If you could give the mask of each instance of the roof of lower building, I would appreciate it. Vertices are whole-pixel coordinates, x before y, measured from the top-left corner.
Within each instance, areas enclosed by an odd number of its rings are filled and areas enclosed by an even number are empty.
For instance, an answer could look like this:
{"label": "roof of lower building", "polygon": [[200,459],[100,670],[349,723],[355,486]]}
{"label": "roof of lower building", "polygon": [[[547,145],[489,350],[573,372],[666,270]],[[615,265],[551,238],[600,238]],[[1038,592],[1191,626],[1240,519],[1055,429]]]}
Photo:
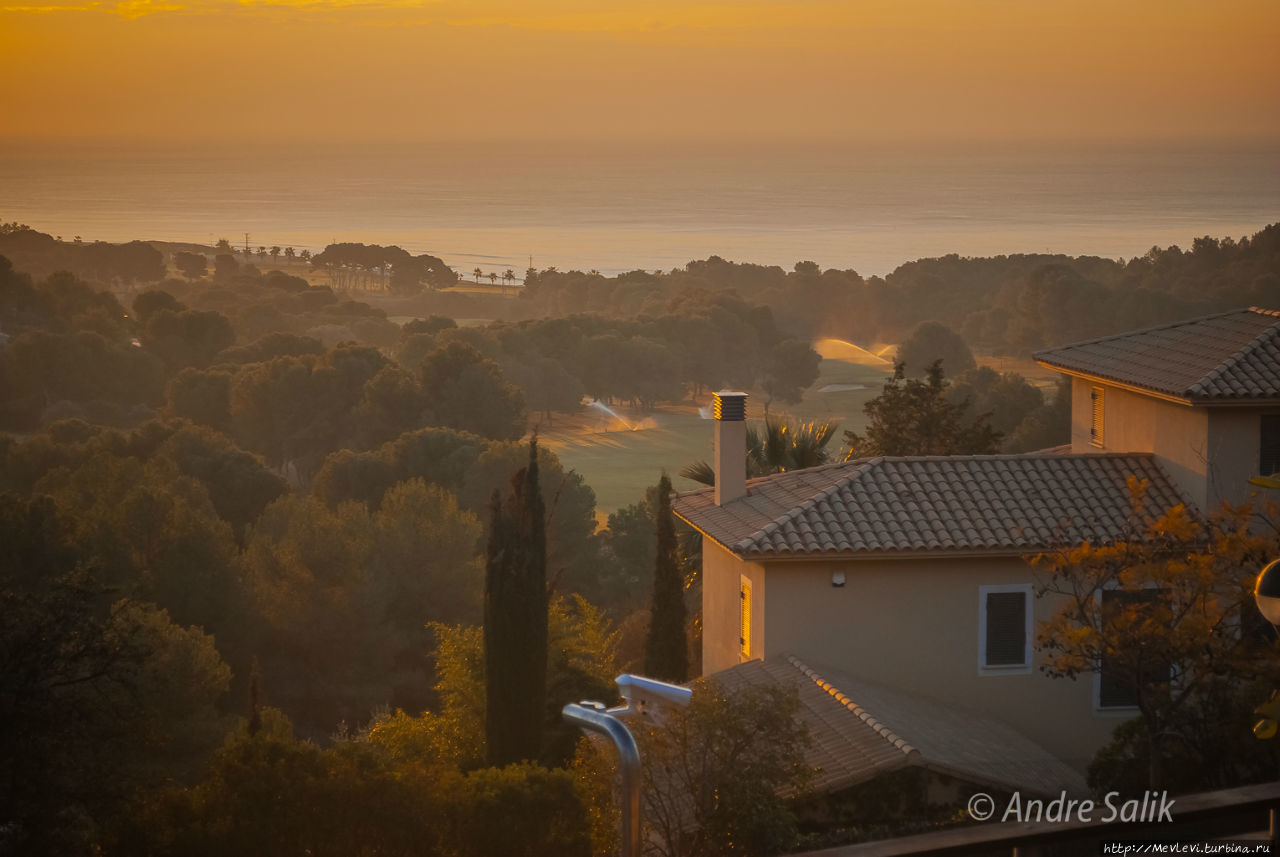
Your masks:
{"label": "roof of lower building", "polygon": [[909,766],[921,766],[940,774],[991,787],[1042,794],[1083,793],[1088,789],[1079,773],[1009,725],[985,713],[834,672],[822,666],[811,666],[788,654],[739,664],[713,675],[730,692],[747,685],[769,684],[796,689],[800,703],[799,719],[807,726],[810,738],[805,763],[816,770],[812,786],[819,793],[834,792],[872,779],[881,774]]}
{"label": "roof of lower building", "polygon": [[748,559],[933,555],[939,553],[1033,553],[1085,542],[1106,543],[1140,535],[1148,524],[1174,505],[1184,504],[1196,515],[1195,506],[1186,500],[1151,454],[1015,455],[870,458],[771,475],[748,481],[746,496],[717,507],[711,488],[679,495],[672,505],[676,514],[733,553]]}
{"label": "roof of lower building", "polygon": [[1114,381],[1202,404],[1220,404],[1280,399],[1280,312],[1253,307],[1048,349],[1034,354],[1035,359],[1048,367]]}

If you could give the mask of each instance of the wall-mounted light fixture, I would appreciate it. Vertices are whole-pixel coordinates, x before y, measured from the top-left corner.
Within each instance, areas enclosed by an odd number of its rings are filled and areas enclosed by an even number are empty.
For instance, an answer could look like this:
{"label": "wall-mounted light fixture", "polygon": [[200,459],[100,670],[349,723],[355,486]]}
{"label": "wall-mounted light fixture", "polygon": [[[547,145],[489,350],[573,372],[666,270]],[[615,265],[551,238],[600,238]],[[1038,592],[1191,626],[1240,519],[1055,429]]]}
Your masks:
{"label": "wall-mounted light fixture", "polygon": [[840,571],[836,571],[832,573],[831,582],[832,587],[837,588],[842,588],[845,584],[846,580],[844,572]]}

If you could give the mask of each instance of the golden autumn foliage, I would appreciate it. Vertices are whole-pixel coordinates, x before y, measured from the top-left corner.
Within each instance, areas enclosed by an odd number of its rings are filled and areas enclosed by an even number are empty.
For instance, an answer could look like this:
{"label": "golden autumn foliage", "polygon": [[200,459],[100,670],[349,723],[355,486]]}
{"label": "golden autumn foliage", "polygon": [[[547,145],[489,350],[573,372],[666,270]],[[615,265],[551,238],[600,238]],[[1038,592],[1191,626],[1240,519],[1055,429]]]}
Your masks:
{"label": "golden autumn foliage", "polygon": [[1275,504],[1223,508],[1206,520],[1180,504],[1151,520],[1139,516],[1146,484],[1130,478],[1134,514],[1127,538],[1108,544],[1083,544],[1033,558],[1033,564],[1042,572],[1038,596],[1053,596],[1058,609],[1037,631],[1036,646],[1042,656],[1041,670],[1050,676],[1070,679],[1098,673],[1135,711],[1150,749],[1149,785],[1158,786],[1163,776],[1161,760],[1175,742],[1194,742],[1195,723],[1204,723],[1207,702],[1264,675],[1275,658],[1267,649],[1273,645],[1253,604],[1252,583],[1260,568],[1278,553]]}

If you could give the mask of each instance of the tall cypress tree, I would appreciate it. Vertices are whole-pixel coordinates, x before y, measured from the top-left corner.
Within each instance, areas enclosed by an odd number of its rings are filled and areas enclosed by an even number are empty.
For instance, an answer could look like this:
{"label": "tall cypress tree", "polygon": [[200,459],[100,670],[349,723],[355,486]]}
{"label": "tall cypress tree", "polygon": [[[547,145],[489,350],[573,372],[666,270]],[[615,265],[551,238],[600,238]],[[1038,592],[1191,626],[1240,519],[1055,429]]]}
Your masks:
{"label": "tall cypress tree", "polygon": [[677,554],[677,545],[670,500],[672,484],[664,472],[658,486],[655,516],[657,547],[650,624],[645,647],[644,671],[648,676],[672,682],[685,682],[688,677],[687,647],[683,580]]}
{"label": "tall cypress tree", "polygon": [[498,766],[539,758],[546,701],[547,609],[545,514],[538,479],[537,436],[530,441],[530,463],[513,476],[510,493],[505,499],[495,490],[491,503],[492,523],[487,547],[484,607],[484,635],[486,678],[486,735],[488,764]]}

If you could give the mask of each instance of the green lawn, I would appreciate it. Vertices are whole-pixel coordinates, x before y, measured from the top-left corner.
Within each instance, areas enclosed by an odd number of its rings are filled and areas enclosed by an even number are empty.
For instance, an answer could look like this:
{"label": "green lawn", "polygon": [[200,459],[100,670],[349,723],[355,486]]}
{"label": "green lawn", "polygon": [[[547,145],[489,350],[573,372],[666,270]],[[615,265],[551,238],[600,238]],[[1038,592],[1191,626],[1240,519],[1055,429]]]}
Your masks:
{"label": "green lawn", "polygon": [[[615,408],[622,417],[637,424],[635,431],[591,408],[569,418],[556,417],[553,425],[540,427],[540,438],[557,453],[566,466],[580,472],[597,495],[597,509],[602,518],[617,508],[640,501],[647,486],[655,484],[664,470],[671,476],[677,491],[700,487],[675,475],[682,466],[696,459],[710,459],[712,451],[712,421],[702,418],[695,406],[688,403],[677,406],[666,406],[646,415]],[[798,406],[774,405],[770,413],[784,412],[804,420],[827,419],[839,422],[840,430],[829,448],[839,456],[843,429],[864,427],[863,404],[878,394],[888,373],[886,367],[869,366],[829,357],[820,363],[820,376]],[[758,396],[748,400],[748,419],[763,421],[763,402]],[[861,385],[863,389],[818,392],[829,385]],[[697,404],[709,408],[712,399],[708,392]]]}

